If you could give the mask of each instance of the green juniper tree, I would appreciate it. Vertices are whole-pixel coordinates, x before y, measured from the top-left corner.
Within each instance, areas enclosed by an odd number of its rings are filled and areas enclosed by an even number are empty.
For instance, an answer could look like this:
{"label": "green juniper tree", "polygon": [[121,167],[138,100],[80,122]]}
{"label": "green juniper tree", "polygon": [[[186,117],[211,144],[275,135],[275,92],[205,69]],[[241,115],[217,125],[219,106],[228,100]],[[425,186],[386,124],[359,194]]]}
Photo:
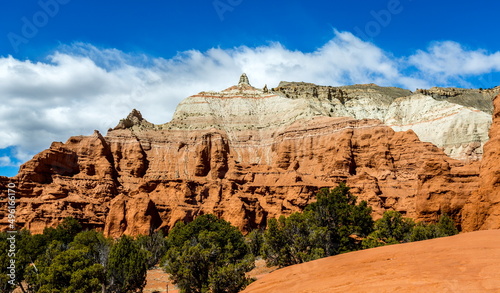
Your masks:
{"label": "green juniper tree", "polygon": [[454,235],[458,233],[458,231],[452,219],[448,215],[444,214],[440,216],[438,223],[433,224],[419,223],[416,224],[411,232],[410,237],[410,241],[418,241],[436,238],[450,236]]}
{"label": "green juniper tree", "polygon": [[316,202],[312,203],[306,207],[306,211],[311,211],[317,226],[326,228],[327,232],[328,245],[325,249],[326,256],[361,249],[360,243],[352,236],[364,237],[373,231],[373,220],[371,214],[372,210],[368,205],[366,201],[362,201],[357,204],[357,198],[350,193],[349,188],[344,183],[340,183],[339,186],[331,190],[323,189],[318,193]]}
{"label": "green juniper tree", "polygon": [[311,211],[303,213],[295,213],[287,217],[281,216],[278,220],[274,219],[269,219],[268,228],[264,234],[263,253],[268,265],[277,265],[281,267],[287,266],[312,260],[326,256],[325,249],[329,246],[326,228],[317,226],[314,222]]}
{"label": "green juniper tree", "polygon": [[38,289],[34,292],[41,293],[86,293],[99,292],[101,289],[101,285],[104,280],[104,269],[100,264],[96,264],[88,257],[90,249],[81,247],[79,248],[73,248],[60,252],[50,260],[50,265],[38,265],[38,270],[36,280]]}
{"label": "green juniper tree", "polygon": [[139,236],[136,240],[139,246],[147,252],[147,266],[149,270],[159,263],[160,259],[164,256],[167,250],[167,244],[166,240],[162,231],[157,231],[159,232],[154,232],[149,235],[143,235]]}
{"label": "green juniper tree", "polygon": [[369,235],[366,239],[363,240],[363,248],[369,248],[392,244],[404,243],[410,241],[410,236],[415,226],[413,219],[402,217],[401,213],[394,211],[385,211],[383,217],[375,222],[375,231]]}
{"label": "green juniper tree", "polygon": [[349,191],[345,184],[341,184],[332,190],[322,189],[317,196],[317,201],[307,206],[303,213],[295,213],[287,217],[281,216],[278,220],[274,219],[269,220],[267,229],[264,234],[263,254],[269,265],[277,265],[281,267],[304,262],[323,257],[360,249],[360,244],[356,237],[365,237],[373,230],[373,221],[371,217],[371,210],[364,201],[356,205],[356,198]]}
{"label": "green juniper tree", "polygon": [[177,284],[183,293],[203,293],[208,292],[219,293],[223,292],[235,293],[240,291],[250,282],[244,274],[254,268],[254,261],[248,249],[243,236],[240,231],[229,223],[212,215],[201,215],[189,224],[178,222],[169,234],[167,238],[169,248],[162,262],[166,272],[170,274],[173,282]]}
{"label": "green juniper tree", "polygon": [[415,223],[412,219],[403,217],[398,211],[386,211],[381,219],[377,220],[375,223],[375,231],[363,240],[363,248],[370,248],[387,245],[418,241],[454,235],[458,233],[458,232],[452,219],[446,215],[442,215],[437,224]]}
{"label": "green juniper tree", "polygon": [[260,229],[255,229],[246,235],[245,239],[249,249],[249,252],[256,257],[261,255],[262,253],[262,248],[264,241],[264,230]]}
{"label": "green juniper tree", "polygon": [[142,289],[145,285],[146,281],[147,265],[147,252],[140,247],[130,236],[122,236],[112,247],[110,251],[106,269],[107,283],[107,292],[120,292],[125,293],[142,291]]}

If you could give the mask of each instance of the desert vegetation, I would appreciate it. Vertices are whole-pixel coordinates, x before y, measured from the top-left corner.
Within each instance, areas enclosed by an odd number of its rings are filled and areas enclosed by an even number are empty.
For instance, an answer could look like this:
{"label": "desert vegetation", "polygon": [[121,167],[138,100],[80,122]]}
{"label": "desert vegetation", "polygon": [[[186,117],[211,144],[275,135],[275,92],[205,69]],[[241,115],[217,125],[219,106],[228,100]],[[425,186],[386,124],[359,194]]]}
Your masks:
{"label": "desert vegetation", "polygon": [[396,211],[386,211],[381,219],[374,222],[371,216],[371,208],[363,201],[357,203],[357,199],[349,192],[349,188],[344,183],[331,190],[323,189],[317,194],[317,201],[307,206],[303,213],[295,213],[287,217],[282,216],[278,219],[270,219],[266,231],[259,230],[253,231],[247,236],[252,252],[265,258],[268,264],[283,267],[337,254],[385,245],[396,244],[454,235],[458,232],[451,218],[444,213],[437,223],[416,223],[410,218],[406,218]]}
{"label": "desert vegetation", "polygon": [[[102,233],[93,230],[83,231],[78,221],[68,217],[56,228],[46,228],[42,234],[32,235],[24,229],[17,234],[17,246],[15,284],[9,281],[7,269],[9,261],[7,254],[0,254],[1,275],[0,284],[1,292],[10,292],[17,286],[24,292],[37,293],[141,292],[146,282],[146,270],[159,264],[170,275],[173,282],[185,293],[226,292],[239,292],[251,282],[246,273],[254,267],[255,258],[263,258],[268,265],[283,267],[337,254],[386,245],[416,241],[457,234],[458,230],[449,216],[443,214],[437,223],[417,223],[395,211],[388,211],[377,221],[372,220],[371,209],[364,201],[358,202],[344,183],[333,189],[323,189],[318,193],[316,202],[309,204],[303,212],[269,220],[266,229],[252,231],[245,236],[228,222],[210,214],[198,216],[190,223],[178,222],[165,238],[162,231],[136,237],[124,236],[117,239],[105,238]],[[8,233],[0,233],[0,250],[8,250]]]}
{"label": "desert vegetation", "polygon": [[[100,232],[92,231],[83,231],[78,221],[72,218],[67,218],[56,228],[46,228],[42,234],[32,235],[27,231],[22,231],[19,235],[16,268],[16,283],[23,292],[52,293],[74,292],[78,293],[95,292],[136,292],[144,287],[148,261],[155,256],[142,245],[145,241],[143,236],[135,240],[127,235],[115,240],[106,238]],[[7,272],[2,275],[1,284],[2,292],[9,292],[15,288],[5,278]],[[7,260],[5,256],[1,260],[3,271],[7,266]],[[6,233],[2,233],[1,238],[6,237]],[[154,238],[155,234],[146,238]],[[1,245],[7,242],[2,241]]]}

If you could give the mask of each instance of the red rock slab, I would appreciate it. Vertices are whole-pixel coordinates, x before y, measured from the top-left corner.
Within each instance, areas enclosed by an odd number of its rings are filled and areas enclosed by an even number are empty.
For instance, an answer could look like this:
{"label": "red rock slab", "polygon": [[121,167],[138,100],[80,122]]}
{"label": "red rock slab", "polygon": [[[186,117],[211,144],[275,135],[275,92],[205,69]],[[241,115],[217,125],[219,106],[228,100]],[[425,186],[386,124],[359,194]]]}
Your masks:
{"label": "red rock slab", "polygon": [[383,247],[343,254],[284,268],[273,272],[253,283],[241,292],[254,293],[266,293],[291,292],[295,293],[344,292],[493,292],[500,292],[500,230],[488,230],[461,234],[455,236],[424,241]]}

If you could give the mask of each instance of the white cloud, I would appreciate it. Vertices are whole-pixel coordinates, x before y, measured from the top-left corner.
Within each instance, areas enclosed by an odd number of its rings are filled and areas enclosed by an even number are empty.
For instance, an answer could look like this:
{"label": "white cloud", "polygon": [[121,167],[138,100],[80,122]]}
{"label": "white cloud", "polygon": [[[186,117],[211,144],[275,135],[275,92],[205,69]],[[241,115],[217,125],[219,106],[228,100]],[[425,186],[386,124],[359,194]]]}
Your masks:
{"label": "white cloud", "polygon": [[425,51],[420,50],[408,58],[410,64],[417,68],[420,72],[438,79],[438,82],[446,82],[450,79],[456,79],[465,76],[471,76],[485,74],[500,71],[500,52],[489,53],[485,50],[480,49],[476,50],[468,50],[458,43],[450,41],[435,42]]}
{"label": "white cloud", "polygon": [[[91,134],[95,128],[104,133],[109,127],[113,127],[134,108],[140,110],[145,118],[154,123],[164,123],[169,121],[177,105],[183,98],[204,90],[221,90],[237,83],[240,73],[246,72],[254,86],[263,87],[265,83],[272,88],[282,80],[311,82],[324,85],[339,85],[374,82],[380,85],[405,87],[411,89],[441,85],[467,74],[471,75],[500,70],[500,52],[490,54],[482,50],[468,51],[458,44],[451,42],[436,43],[424,51],[418,51],[412,56],[395,57],[373,44],[362,41],[350,33],[335,31],[332,39],[314,52],[291,51],[278,43],[252,48],[244,46],[230,49],[214,48],[204,52],[194,50],[183,52],[170,59],[157,58],[141,55],[125,53],[115,49],[100,49],[88,44],[77,44],[61,47],[44,62],[21,61],[11,57],[0,58],[0,149],[11,146],[15,147],[15,158],[24,161],[34,154],[48,147],[52,141],[65,141],[72,135]],[[0,165],[15,161],[2,156]]]}
{"label": "white cloud", "polygon": [[12,162],[10,157],[6,156],[0,156],[0,167],[10,167],[15,166],[17,165]]}

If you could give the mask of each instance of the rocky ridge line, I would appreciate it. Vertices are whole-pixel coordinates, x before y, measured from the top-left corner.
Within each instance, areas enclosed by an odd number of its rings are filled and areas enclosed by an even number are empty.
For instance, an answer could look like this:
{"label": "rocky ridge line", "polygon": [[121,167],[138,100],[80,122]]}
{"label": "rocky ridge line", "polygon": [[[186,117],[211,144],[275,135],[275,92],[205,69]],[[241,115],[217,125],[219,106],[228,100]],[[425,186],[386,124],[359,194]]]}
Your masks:
{"label": "rocky ridge line", "polygon": [[[229,221],[244,231],[265,226],[268,218],[299,211],[312,201],[319,188],[336,186],[340,181],[347,182],[359,199],[367,200],[374,210],[374,218],[380,217],[386,209],[393,209],[417,220],[434,221],[443,213],[448,213],[460,224],[463,220],[462,209],[479,187],[479,163],[468,163],[450,158],[439,148],[430,143],[420,141],[414,131],[396,132],[379,120],[329,116],[340,103],[330,103],[322,99],[290,99],[277,92],[255,89],[243,77],[239,84],[219,92],[204,92],[181,101],[171,122],[161,125],[148,123],[136,109],[103,137],[98,131],[90,136],[73,136],[65,143],[55,143],[22,166],[18,175],[10,179],[3,177],[1,187],[11,180],[18,186],[19,204],[17,217],[19,225],[39,234],[45,227],[54,226],[69,215],[80,220],[84,226],[103,230],[109,236],[117,237],[123,234],[146,234],[155,229],[169,230],[179,220],[187,221],[200,214],[212,213]],[[3,228],[7,225],[2,210]],[[468,229],[480,226],[467,225]]]}
{"label": "rocky ridge line", "polygon": [[450,156],[457,159],[468,161],[481,160],[484,143],[488,140],[488,130],[491,124],[492,98],[500,92],[500,87],[484,90],[448,88],[432,88],[428,90],[419,89],[414,93],[408,90],[391,87],[380,87],[374,84],[335,87],[329,86],[319,86],[314,84],[299,82],[281,82],[279,86],[272,90],[292,99],[304,99],[320,101],[329,101],[328,115],[334,117],[352,117],[358,119],[378,119],[397,131],[414,130],[422,141],[430,142],[442,148]]}

